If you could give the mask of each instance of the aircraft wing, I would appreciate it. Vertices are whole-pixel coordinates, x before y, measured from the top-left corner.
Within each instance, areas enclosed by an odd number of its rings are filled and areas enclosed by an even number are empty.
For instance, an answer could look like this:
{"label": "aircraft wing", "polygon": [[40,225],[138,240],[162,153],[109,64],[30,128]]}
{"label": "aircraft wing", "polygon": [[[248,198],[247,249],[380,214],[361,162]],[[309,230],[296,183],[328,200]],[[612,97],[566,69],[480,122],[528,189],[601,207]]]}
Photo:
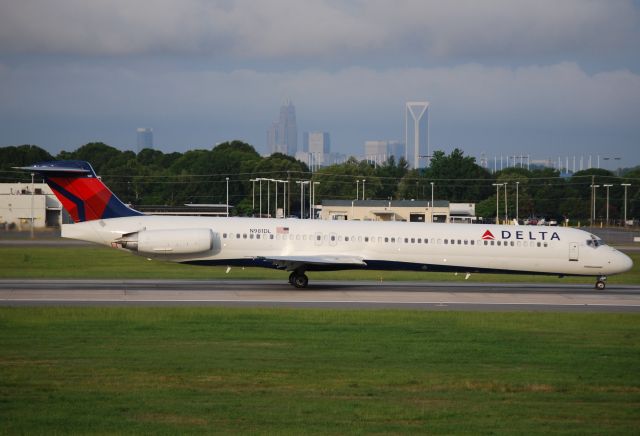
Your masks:
{"label": "aircraft wing", "polygon": [[290,256],[273,256],[257,257],[257,259],[271,261],[272,263],[280,268],[284,268],[288,270],[293,270],[301,266],[306,265],[323,266],[327,267],[334,266],[366,266],[366,264],[361,257],[340,255],[304,255],[300,256],[292,255]]}

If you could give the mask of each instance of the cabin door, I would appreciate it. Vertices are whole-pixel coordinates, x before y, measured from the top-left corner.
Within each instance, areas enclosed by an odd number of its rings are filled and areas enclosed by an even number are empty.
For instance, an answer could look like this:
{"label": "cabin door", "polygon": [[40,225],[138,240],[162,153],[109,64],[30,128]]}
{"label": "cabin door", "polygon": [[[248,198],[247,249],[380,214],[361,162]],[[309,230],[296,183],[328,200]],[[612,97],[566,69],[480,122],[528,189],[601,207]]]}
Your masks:
{"label": "cabin door", "polygon": [[578,261],[579,259],[579,254],[578,243],[576,242],[570,242],[569,245],[569,260],[572,261]]}

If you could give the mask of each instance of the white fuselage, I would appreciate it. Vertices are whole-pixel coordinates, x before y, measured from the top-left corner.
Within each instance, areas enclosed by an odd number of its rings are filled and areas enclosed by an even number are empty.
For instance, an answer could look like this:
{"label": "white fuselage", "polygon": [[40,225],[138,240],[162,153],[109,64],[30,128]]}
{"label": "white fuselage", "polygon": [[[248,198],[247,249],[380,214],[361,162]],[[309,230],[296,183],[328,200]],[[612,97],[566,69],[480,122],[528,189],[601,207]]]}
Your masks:
{"label": "white fuselage", "polygon": [[[400,269],[523,272],[564,275],[606,276],[630,270],[632,263],[629,257],[613,248],[605,245],[588,233],[577,229],[554,227],[483,225],[475,224],[436,224],[393,222],[328,221],[318,220],[159,216],[148,215],[90,221],[62,226],[62,236],[121,248],[116,241],[129,234],[163,230],[211,229],[212,245],[197,253],[181,253],[162,246],[162,241],[158,241],[158,249],[136,253],[147,257],[172,261],[231,265],[258,259],[293,256],[349,256],[361,259],[365,267],[384,269]],[[328,269],[349,269],[355,267],[337,263]]]}

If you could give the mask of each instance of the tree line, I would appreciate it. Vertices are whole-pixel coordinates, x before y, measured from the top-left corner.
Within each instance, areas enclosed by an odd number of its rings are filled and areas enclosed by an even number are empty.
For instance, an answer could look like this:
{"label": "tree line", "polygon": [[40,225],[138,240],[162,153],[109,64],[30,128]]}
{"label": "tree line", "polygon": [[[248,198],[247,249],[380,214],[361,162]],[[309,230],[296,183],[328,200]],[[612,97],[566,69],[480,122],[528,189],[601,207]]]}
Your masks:
{"label": "tree line", "polygon": [[[477,164],[474,158],[457,149],[448,154],[441,151],[434,151],[429,167],[417,170],[410,169],[406,161],[392,158],[380,165],[351,158],[344,163],[325,167],[312,173],[305,163],[279,153],[264,158],[249,144],[239,141],[229,141],[207,150],[200,149],[183,152],[164,153],[159,150],[145,149],[138,153],[123,151],[100,142],[88,143],[71,152],[63,151],[54,156],[34,144],[0,148],[0,177],[3,182],[29,181],[31,176],[11,168],[49,160],[88,160],[108,186],[125,202],[139,206],[226,203],[228,177],[229,200],[234,215],[251,216],[258,212],[257,202],[262,187],[262,196],[271,195],[274,201],[276,183],[265,180],[288,181],[287,210],[299,215],[300,205],[300,181],[320,182],[315,184],[315,197],[318,204],[324,199],[353,200],[357,198],[395,200],[401,199],[428,200],[434,199],[476,204],[476,216],[495,219],[497,195],[500,218],[504,217],[505,197],[508,217],[568,217],[574,225],[578,220],[584,224],[591,218],[593,185],[597,185],[595,212],[598,222],[606,217],[606,190],[604,186],[609,184],[609,216],[611,221],[621,220],[624,212],[624,184],[631,184],[627,189],[627,217],[631,219],[640,215],[640,167],[631,168],[619,177],[604,169],[590,169],[578,172],[568,177],[562,177],[557,170],[549,168],[522,168],[512,167],[493,173]],[[269,212],[263,197],[263,213],[275,214],[275,202],[271,200]],[[284,183],[278,183],[279,207],[283,206]]]}

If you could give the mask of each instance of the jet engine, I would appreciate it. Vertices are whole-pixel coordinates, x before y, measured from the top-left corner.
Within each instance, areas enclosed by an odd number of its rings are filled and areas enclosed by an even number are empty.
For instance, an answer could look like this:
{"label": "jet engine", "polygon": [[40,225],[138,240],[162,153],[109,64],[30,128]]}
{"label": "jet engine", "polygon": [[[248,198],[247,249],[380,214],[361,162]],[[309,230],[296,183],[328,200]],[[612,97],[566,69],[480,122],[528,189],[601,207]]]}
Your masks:
{"label": "jet engine", "polygon": [[215,241],[214,236],[214,232],[210,229],[169,229],[165,230],[143,230],[136,232],[123,235],[114,242],[118,246],[133,251],[146,254],[195,254],[213,250]]}

